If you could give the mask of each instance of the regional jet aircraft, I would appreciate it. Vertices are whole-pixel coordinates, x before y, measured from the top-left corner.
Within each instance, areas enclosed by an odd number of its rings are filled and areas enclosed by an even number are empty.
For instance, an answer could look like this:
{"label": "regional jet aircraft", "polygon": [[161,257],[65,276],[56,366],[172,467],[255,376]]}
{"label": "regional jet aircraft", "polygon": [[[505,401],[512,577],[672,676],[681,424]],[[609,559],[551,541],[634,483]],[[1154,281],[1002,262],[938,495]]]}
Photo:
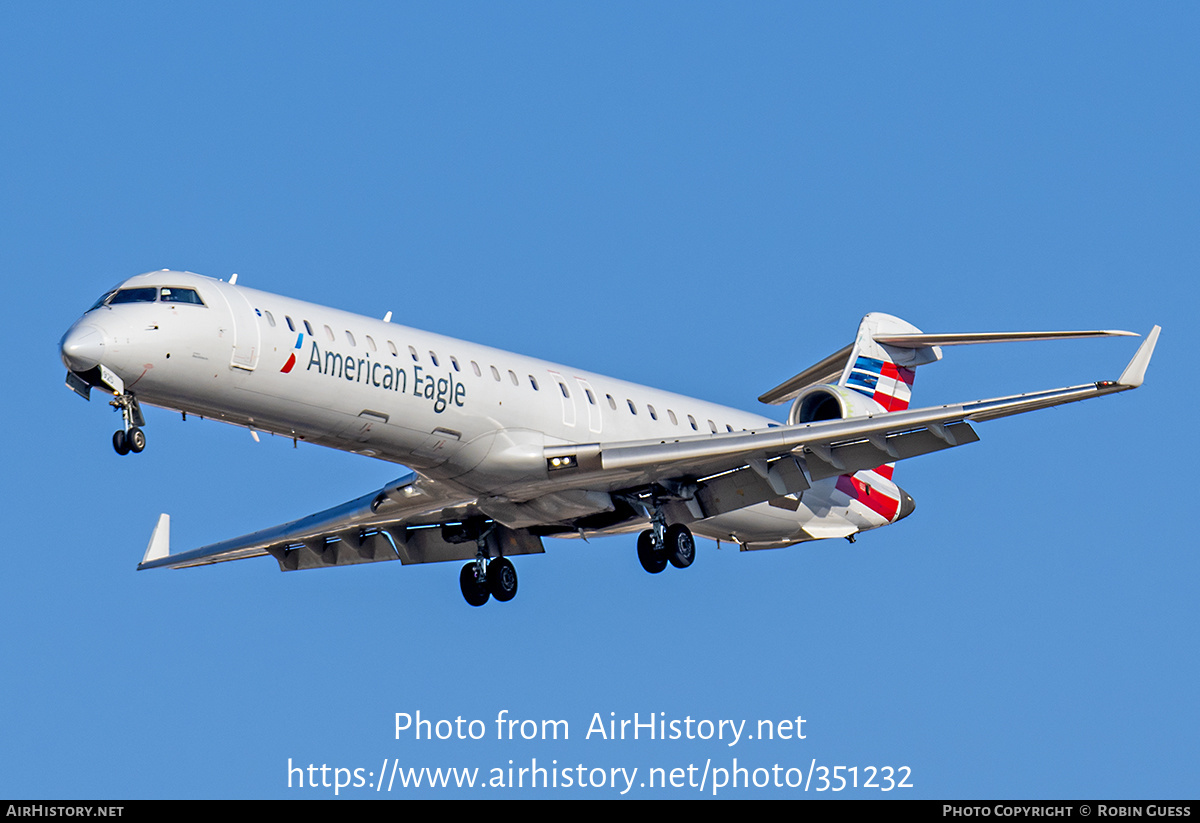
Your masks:
{"label": "regional jet aircraft", "polygon": [[512,557],[543,552],[544,536],[575,537],[638,531],[637,554],[647,573],[691,566],[695,557],[693,534],[755,550],[856,535],[903,519],[914,511],[913,499],[893,481],[893,466],[901,460],[976,441],[975,423],[1140,387],[1160,330],[1155,326],[1118,379],[965,403],[910,409],[914,369],[942,358],[942,347],[977,343],[1132,335],[1121,331],[926,334],[904,321],[881,312],[865,315],[851,344],[760,396],[762,403],[791,404],[785,425],[759,415],[390,323],[300,301],[185,272],[165,270],[133,277],[103,295],[65,334],[60,344],[69,387],[85,399],[97,388],[123,416],[112,445],[120,455],[145,449],[143,403],[390,461],[413,470],[358,498],[291,522],[193,550],[170,553],[168,515],[161,515],[138,569],[187,567],[270,554],[284,571],[394,560],[404,564],[467,560],[460,573],[461,592],[470,605],[511,600],[518,588]]}

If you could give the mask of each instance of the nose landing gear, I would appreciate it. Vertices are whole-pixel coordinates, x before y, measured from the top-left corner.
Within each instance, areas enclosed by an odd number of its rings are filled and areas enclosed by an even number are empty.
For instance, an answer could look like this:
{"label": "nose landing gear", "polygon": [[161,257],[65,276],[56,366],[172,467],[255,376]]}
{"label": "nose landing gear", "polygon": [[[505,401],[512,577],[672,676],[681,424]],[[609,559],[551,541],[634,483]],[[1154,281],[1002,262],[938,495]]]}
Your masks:
{"label": "nose landing gear", "polygon": [[145,420],[136,399],[132,393],[123,393],[115,396],[110,405],[121,411],[124,425],[123,429],[116,431],[112,440],[114,449],[119,455],[124,455],[130,452],[139,453],[144,450],[146,443],[146,437],[141,427],[145,425]]}

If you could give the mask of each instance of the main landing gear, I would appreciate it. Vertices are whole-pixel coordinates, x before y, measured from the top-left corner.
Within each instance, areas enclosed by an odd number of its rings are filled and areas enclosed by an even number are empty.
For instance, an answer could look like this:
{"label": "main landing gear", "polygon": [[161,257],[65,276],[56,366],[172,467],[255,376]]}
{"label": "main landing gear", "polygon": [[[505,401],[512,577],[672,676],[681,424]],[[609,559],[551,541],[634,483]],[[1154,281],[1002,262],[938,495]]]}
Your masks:
{"label": "main landing gear", "polygon": [[693,535],[683,523],[667,526],[661,516],[656,514],[652,519],[652,527],[639,535],[637,543],[637,553],[642,566],[648,573],[655,574],[662,572],[669,563],[679,569],[690,567],[695,558],[695,545]]}
{"label": "main landing gear", "polygon": [[464,565],[460,574],[460,586],[465,600],[472,606],[483,606],[491,596],[500,602],[507,602],[515,597],[518,585],[515,567],[507,558],[499,557],[486,562],[479,558]]}
{"label": "main landing gear", "polygon": [[515,567],[507,558],[500,556],[487,560],[487,538],[490,528],[480,529],[477,539],[477,554],[475,559],[465,564],[460,573],[460,587],[465,600],[472,606],[483,606],[491,596],[501,603],[512,600],[517,593],[518,583]]}
{"label": "main landing gear", "polygon": [[124,425],[122,429],[115,432],[112,439],[114,449],[119,455],[124,455],[130,452],[139,453],[144,450],[146,443],[146,437],[141,427],[145,425],[145,420],[136,399],[132,393],[123,393],[115,396],[110,405],[121,411]]}

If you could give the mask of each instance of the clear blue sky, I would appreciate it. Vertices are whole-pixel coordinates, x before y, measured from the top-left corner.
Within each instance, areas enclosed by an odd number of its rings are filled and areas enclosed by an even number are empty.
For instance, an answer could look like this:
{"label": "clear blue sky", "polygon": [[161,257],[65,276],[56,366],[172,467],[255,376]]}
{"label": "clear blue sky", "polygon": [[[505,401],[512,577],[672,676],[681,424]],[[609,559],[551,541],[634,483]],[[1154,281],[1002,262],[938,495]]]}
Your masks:
{"label": "clear blue sky", "polygon": [[[858,766],[911,767],[909,797],[1196,797],[1198,725],[1195,379],[1182,357],[1195,345],[1200,212],[1198,9],[1190,3],[685,4],[177,4],[7,3],[0,7],[0,239],[7,388],[3,492],[10,524],[0,584],[0,797],[330,797],[331,789],[287,789],[287,762],[373,770],[392,757],[416,767],[522,767],[653,768]],[[911,519],[860,538],[743,555],[702,540],[694,567],[651,577],[639,569],[632,538],[548,542],[546,555],[517,560],[522,592],[512,604],[470,609],[457,591],[458,565],[383,565],[283,574],[267,559],[178,572],[134,572],[158,513],[170,512],[177,551],[273,525],[368,492],[398,475],[396,467],[150,409],[146,453],[120,459],[108,443],[119,418],[101,402],[85,404],[63,387],[58,336],[105,289],[135,272],[178,267],[369,314],[750,409],[758,394],[847,343],[864,312],[890,311],[929,331],[1165,327],[1146,385],[1137,392],[978,426],[982,442],[899,465],[895,477],[918,501]],[[955,350],[918,374],[914,403],[952,402],[1116,377],[1136,344],[1107,340]],[[584,740],[592,716],[716,720],[805,719],[803,741]],[[423,717],[487,721],[485,741],[395,740],[394,713],[420,711]],[[493,719],[504,709],[513,719],[566,719],[569,741],[495,741]],[[608,788],[537,790],[553,797],[614,797]],[[725,790],[721,796],[806,796],[774,788]],[[635,788],[633,796],[693,797],[697,790]],[[493,788],[461,792],[477,798],[522,795]]]}

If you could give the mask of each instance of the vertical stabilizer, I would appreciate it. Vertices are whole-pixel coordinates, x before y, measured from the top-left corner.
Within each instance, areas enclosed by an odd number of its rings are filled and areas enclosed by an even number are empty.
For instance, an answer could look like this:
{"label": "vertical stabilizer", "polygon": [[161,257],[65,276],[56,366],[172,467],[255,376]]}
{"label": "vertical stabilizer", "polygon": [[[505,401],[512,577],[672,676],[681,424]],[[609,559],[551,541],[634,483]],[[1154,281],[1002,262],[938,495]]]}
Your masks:
{"label": "vertical stabilizer", "polygon": [[838,384],[867,396],[889,411],[902,411],[910,406],[915,367],[941,359],[941,349],[935,345],[915,348],[900,348],[880,343],[874,338],[895,335],[921,334],[920,330],[902,319],[883,313],[868,313],[861,321],[854,345]]}

